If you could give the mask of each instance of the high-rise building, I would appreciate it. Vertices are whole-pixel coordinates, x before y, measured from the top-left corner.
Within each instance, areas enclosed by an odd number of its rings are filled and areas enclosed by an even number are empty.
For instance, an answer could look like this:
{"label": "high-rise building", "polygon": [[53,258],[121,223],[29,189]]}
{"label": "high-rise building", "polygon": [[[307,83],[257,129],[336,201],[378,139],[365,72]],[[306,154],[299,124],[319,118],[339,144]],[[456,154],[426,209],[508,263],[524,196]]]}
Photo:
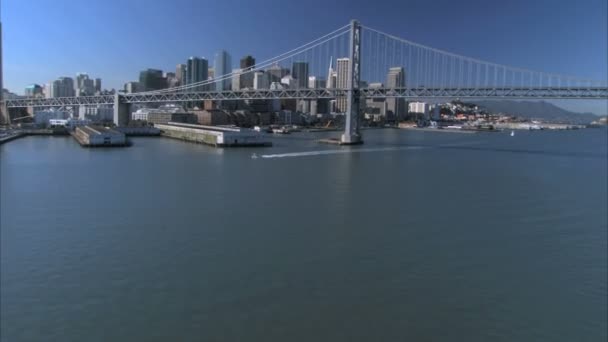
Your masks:
{"label": "high-rise building", "polygon": [[101,78],[95,78],[94,82],[94,86],[95,92],[101,92],[102,88]]}
{"label": "high-rise building", "polygon": [[327,83],[327,88],[330,89],[335,88],[336,86],[336,73],[334,69],[333,68],[333,57],[330,57],[330,61],[328,70]]}
{"label": "high-rise building", "polygon": [[231,85],[231,89],[233,90],[237,90],[241,89],[241,83],[242,69],[233,69],[232,72]]}
{"label": "high-rise building", "polygon": [[43,87],[37,84],[30,84],[32,85],[28,85],[25,89],[25,96],[28,97],[41,97],[43,93]]}
{"label": "high-rise building", "polygon": [[[386,98],[387,106],[387,110],[392,113],[397,121],[404,119],[407,113],[407,109],[405,99],[401,98]],[[405,87],[405,75],[403,67],[393,67],[389,69],[386,83],[387,87],[392,89],[397,88]]]}
{"label": "high-rise building", "polygon": [[[349,68],[350,62],[349,58],[339,58],[335,61],[337,62],[336,69],[336,88],[340,89],[344,89],[348,88],[348,82]],[[345,113],[347,109],[347,97],[338,97],[336,103],[336,107],[337,111],[341,113]]]}
{"label": "high-rise building", "polygon": [[50,98],[59,97],[71,97],[75,96],[75,92],[74,81],[71,77],[61,77],[51,82],[47,85],[48,91],[46,96]]}
{"label": "high-rise building", "polygon": [[280,82],[282,78],[289,74],[289,69],[283,68],[277,63],[274,63],[273,65],[269,67],[266,71],[268,75],[269,81],[270,82]]}
{"label": "high-rise building", "polygon": [[174,72],[165,72],[164,75],[165,80],[166,78],[167,87],[171,88],[179,85],[176,75]]}
{"label": "high-rise building", "polygon": [[255,59],[251,55],[247,55],[240,60],[240,68],[242,71],[239,82],[240,82],[240,89],[250,89],[254,87],[254,77],[255,77],[253,72],[247,72],[256,67],[255,66]]}
{"label": "high-rise building", "polygon": [[262,71],[256,71],[254,74],[254,79],[253,88],[256,89],[267,89],[270,87],[270,83],[268,75],[269,74]]}
{"label": "high-rise building", "polygon": [[[207,81],[208,77],[208,62],[206,59],[197,57],[190,57],[186,65],[186,80],[185,84],[191,84],[200,82]],[[198,86],[196,90],[201,90],[204,88]]]}
{"label": "high-rise building", "polygon": [[[224,50],[220,50],[215,54],[214,65],[215,79],[220,79],[216,83],[216,90],[219,91],[229,90],[231,85],[231,78],[227,77],[230,73],[232,69],[232,64],[230,55]],[[226,75],[226,77],[223,76]]]}
{"label": "high-rise building", "polygon": [[128,82],[124,84],[124,89],[126,93],[136,93],[140,91],[140,86],[139,82]]}
{"label": "high-rise building", "polygon": [[76,78],[75,91],[77,96],[87,96],[94,95],[95,91],[94,81],[89,78],[88,74],[84,73],[77,73]]}
{"label": "high-rise building", "polygon": [[177,64],[176,69],[176,78],[179,84],[180,85],[184,85],[187,78],[187,68],[186,64]]}
{"label": "high-rise building", "polygon": [[317,89],[326,87],[326,80],[318,77],[316,76],[309,76],[308,81],[308,87],[311,88],[317,88]]}
{"label": "high-rise building", "polygon": [[250,55],[248,55],[241,58],[240,63],[240,68],[244,70],[250,69],[255,67],[255,58],[254,58]]}
{"label": "high-rise building", "polygon": [[139,84],[142,90],[144,91],[157,90],[161,89],[166,88],[166,80],[163,76],[162,70],[152,69],[148,69],[140,72],[139,80]]}
{"label": "high-rise building", "polygon": [[297,88],[308,88],[309,66],[307,62],[294,62],[292,65],[292,73],[291,71],[292,76],[296,81],[294,87]]}

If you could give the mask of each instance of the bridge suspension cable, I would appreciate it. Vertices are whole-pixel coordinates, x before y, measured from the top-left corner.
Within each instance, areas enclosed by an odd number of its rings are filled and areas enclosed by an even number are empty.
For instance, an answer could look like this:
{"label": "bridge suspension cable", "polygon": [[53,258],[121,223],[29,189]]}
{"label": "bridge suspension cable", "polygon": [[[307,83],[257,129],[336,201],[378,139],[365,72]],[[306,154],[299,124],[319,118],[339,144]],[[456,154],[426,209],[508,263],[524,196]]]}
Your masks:
{"label": "bridge suspension cable", "polygon": [[[406,75],[405,87],[412,88],[499,88],[503,89],[512,88],[589,88],[606,86],[606,81],[584,79],[552,73],[539,72],[527,69],[503,65],[457,54],[416,43],[363,25],[363,37],[362,41],[365,61],[362,65],[362,74],[369,83],[383,83],[390,68],[401,67]],[[390,61],[385,57],[390,55]],[[367,61],[373,61],[371,66]]]}
{"label": "bridge suspension cable", "polygon": [[[226,80],[230,79],[236,76],[241,76],[245,74],[252,74],[258,71],[262,71],[271,66],[276,65],[284,61],[293,59],[294,57],[303,55],[307,56],[306,53],[312,51],[316,51],[316,48],[324,45],[329,42],[334,42],[338,38],[345,37],[349,32],[349,25],[346,25],[325,35],[307,43],[279,55],[256,64],[256,66],[248,70],[228,73],[212,79],[202,81],[175,87],[158,90],[141,92],[137,93],[141,95],[169,93],[178,91],[182,91],[192,89],[199,89],[203,86],[214,84]],[[336,48],[336,44],[333,44],[334,51]],[[310,59],[307,57],[302,59]]]}

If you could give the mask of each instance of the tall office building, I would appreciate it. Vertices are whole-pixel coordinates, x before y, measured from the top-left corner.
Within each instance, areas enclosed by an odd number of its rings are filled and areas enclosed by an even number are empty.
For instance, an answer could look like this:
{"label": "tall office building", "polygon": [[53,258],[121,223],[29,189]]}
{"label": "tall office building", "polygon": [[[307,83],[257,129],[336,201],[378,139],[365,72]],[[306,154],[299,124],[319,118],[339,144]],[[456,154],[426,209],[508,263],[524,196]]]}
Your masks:
{"label": "tall office building", "polygon": [[[396,98],[386,98],[388,112],[392,112],[395,120],[398,121],[404,119],[407,113],[407,109],[405,99],[401,98]],[[405,75],[403,67],[391,67],[387,75],[387,79],[386,84],[388,88],[398,88],[405,87]]]}
{"label": "tall office building", "polygon": [[317,89],[326,87],[326,80],[318,77],[316,76],[309,76],[308,81],[308,88],[317,88]]}
{"label": "tall office building", "polygon": [[[349,71],[348,73],[350,62],[349,58],[337,58],[336,69],[336,88],[340,89],[344,89],[348,88],[348,79]],[[345,113],[347,109],[347,97],[338,97],[336,103],[336,107],[337,111],[341,113]]]}
{"label": "tall office building", "polygon": [[[191,84],[199,82],[207,81],[208,77],[208,62],[206,59],[197,57],[190,57],[186,65],[186,80],[185,84]],[[197,90],[203,90],[203,87],[197,87],[196,91]]]}
{"label": "tall office building", "polygon": [[187,77],[187,68],[186,64],[177,64],[176,67],[176,78],[179,85],[184,85]]}
{"label": "tall office building", "polygon": [[93,80],[89,78],[88,74],[84,73],[78,73],[76,76],[76,81],[75,88],[76,96],[87,96],[94,95],[95,91],[95,86]]}
{"label": "tall office building", "polygon": [[240,63],[240,68],[244,70],[250,69],[255,67],[255,58],[254,58],[250,55],[248,55],[241,58]]}
{"label": "tall office building", "polygon": [[162,70],[152,69],[148,69],[140,72],[139,80],[139,84],[142,90],[144,91],[157,90],[161,89],[166,88],[166,78],[164,78]]}
{"label": "tall office building", "polygon": [[216,81],[216,90],[219,91],[229,90],[231,85],[231,77],[222,77],[225,75],[230,75],[232,68],[232,64],[230,55],[224,50],[219,50],[215,55],[214,64],[214,68],[215,78],[220,80]]}
{"label": "tall office building", "polygon": [[327,85],[326,83],[328,89],[335,88],[336,86],[336,73],[334,69],[333,68],[333,57],[330,57],[330,61],[328,70],[327,83]]}
{"label": "tall office building", "polygon": [[240,59],[240,68],[242,71],[239,82],[240,82],[240,89],[246,89],[244,88],[250,89],[254,87],[254,77],[255,77],[253,72],[246,72],[256,67],[255,66],[255,59],[250,54]]}
{"label": "tall office building", "polygon": [[237,90],[241,89],[241,83],[242,69],[233,69],[232,72],[231,85],[231,89],[233,90]]}
{"label": "tall office building", "polygon": [[309,66],[307,62],[294,62],[292,65],[292,73],[291,71],[292,76],[296,81],[294,87],[297,88],[308,88]]}
{"label": "tall office building", "polygon": [[51,98],[60,97],[71,97],[75,96],[75,92],[74,81],[71,77],[61,77],[60,78],[49,83],[47,87],[48,88],[47,97]]}
{"label": "tall office building", "polygon": [[273,65],[266,69],[266,73],[268,74],[269,81],[270,83],[275,82],[280,82],[282,78],[289,74],[289,69],[284,68],[279,65],[278,63],[274,63]]}
{"label": "tall office building", "polygon": [[32,85],[28,85],[25,89],[25,96],[28,97],[41,97],[43,94],[43,87],[37,84],[30,84]]}
{"label": "tall office building", "polygon": [[95,78],[94,83],[95,92],[101,92],[102,88],[101,78]]}
{"label": "tall office building", "polygon": [[256,71],[254,74],[254,79],[253,88],[256,89],[267,89],[270,87],[269,74],[262,71]]}

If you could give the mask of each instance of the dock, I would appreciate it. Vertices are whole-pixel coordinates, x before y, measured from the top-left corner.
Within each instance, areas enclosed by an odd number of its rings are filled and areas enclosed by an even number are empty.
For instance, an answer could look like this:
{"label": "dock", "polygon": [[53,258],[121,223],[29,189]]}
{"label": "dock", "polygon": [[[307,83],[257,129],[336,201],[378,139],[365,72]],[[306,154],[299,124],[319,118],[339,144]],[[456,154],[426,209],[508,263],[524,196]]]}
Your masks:
{"label": "dock", "polygon": [[161,135],[167,137],[197,143],[209,145],[216,147],[259,147],[272,146],[272,142],[266,138],[263,134],[252,129],[246,129],[237,127],[215,126],[211,126],[170,122],[166,124],[158,124],[154,126],[161,130]]}
{"label": "dock", "polygon": [[125,134],[116,130],[101,126],[86,125],[88,126],[77,127],[73,133],[70,133],[80,145],[84,147],[124,147],[129,145]]}

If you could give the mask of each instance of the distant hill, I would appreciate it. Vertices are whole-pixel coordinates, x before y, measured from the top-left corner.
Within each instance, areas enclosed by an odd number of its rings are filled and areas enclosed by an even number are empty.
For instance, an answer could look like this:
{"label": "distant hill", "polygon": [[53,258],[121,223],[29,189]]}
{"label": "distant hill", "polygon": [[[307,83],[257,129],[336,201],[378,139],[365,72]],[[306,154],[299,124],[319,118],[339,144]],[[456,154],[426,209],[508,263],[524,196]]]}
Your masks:
{"label": "distant hill", "polygon": [[578,113],[569,111],[544,101],[515,101],[509,100],[489,101],[475,101],[479,106],[484,108],[491,113],[502,113],[514,115],[532,120],[541,120],[546,122],[580,124],[586,124],[599,119],[599,116],[591,113]]}

